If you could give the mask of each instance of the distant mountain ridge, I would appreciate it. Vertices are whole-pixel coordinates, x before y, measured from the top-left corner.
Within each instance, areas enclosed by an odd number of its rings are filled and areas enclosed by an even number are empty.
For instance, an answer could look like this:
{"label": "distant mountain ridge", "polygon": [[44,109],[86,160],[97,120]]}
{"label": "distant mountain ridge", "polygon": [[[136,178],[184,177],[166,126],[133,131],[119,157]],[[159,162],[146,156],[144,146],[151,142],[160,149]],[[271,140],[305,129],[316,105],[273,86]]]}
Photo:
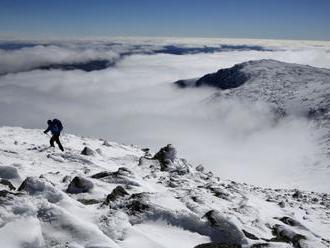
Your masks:
{"label": "distant mountain ridge", "polygon": [[263,60],[250,61],[235,65],[231,68],[221,69],[214,73],[204,75],[201,78],[175,81],[175,84],[182,88],[189,87],[197,87],[206,86],[213,87],[219,90],[214,95],[213,99],[235,97],[253,102],[261,100],[270,104],[284,115],[293,114],[306,117],[315,120],[320,127],[326,128],[327,132],[325,139],[329,150],[330,144],[330,70],[304,65],[282,62],[274,60],[265,59]]}

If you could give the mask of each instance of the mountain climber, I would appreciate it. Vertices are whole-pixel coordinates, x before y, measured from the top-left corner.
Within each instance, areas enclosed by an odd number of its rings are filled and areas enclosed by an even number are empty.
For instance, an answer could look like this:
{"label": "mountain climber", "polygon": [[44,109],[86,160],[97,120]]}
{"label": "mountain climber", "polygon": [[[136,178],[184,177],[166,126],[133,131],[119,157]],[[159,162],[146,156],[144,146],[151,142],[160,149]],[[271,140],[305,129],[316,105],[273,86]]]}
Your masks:
{"label": "mountain climber", "polygon": [[60,150],[63,151],[64,151],[64,149],[59,139],[61,131],[63,130],[63,126],[60,120],[56,119],[52,119],[54,120],[49,120],[47,121],[48,127],[44,132],[46,135],[50,130],[52,134],[52,136],[50,140],[50,145],[51,147],[55,147],[54,144],[55,141],[57,143]]}

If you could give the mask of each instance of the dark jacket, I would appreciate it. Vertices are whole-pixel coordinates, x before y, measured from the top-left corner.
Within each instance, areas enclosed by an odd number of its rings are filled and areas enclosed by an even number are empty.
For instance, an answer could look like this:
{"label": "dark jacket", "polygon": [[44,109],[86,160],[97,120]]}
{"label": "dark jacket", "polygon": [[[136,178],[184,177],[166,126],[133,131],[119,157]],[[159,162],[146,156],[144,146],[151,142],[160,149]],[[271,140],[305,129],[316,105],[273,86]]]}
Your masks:
{"label": "dark jacket", "polygon": [[60,135],[61,131],[62,131],[63,127],[60,121],[56,119],[55,119],[49,123],[48,128],[43,132],[46,133],[50,131],[51,131],[52,135]]}

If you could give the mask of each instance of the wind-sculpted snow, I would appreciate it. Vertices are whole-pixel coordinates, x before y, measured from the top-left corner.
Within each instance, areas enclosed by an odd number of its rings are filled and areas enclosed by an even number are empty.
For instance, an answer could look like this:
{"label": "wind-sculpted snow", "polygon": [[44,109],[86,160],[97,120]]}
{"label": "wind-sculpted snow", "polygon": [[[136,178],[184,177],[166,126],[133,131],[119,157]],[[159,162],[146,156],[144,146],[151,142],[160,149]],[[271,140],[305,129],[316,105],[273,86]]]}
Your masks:
{"label": "wind-sculpted snow", "polygon": [[[330,246],[330,217],[329,213],[330,199],[329,194],[283,189],[266,189],[223,179],[215,176],[200,166],[195,167],[184,159],[179,158],[180,151],[173,152],[174,145],[165,146],[157,156],[150,153],[149,149],[123,145],[101,139],[83,138],[66,134],[62,138],[66,150],[63,154],[56,148],[47,148],[48,138],[42,134],[42,130],[36,130],[8,127],[1,127],[0,132],[0,171],[15,171],[15,177],[5,175],[7,183],[0,183],[0,246],[8,248],[38,247],[71,248],[120,248],[142,247],[147,248],[167,248],[178,247],[183,248],[206,247],[288,247],[321,248]],[[98,152],[88,155],[80,154],[84,147]],[[168,158],[166,151],[172,155],[164,170],[162,156]],[[83,156],[91,162],[86,163]],[[67,190],[74,186],[74,191]]]}

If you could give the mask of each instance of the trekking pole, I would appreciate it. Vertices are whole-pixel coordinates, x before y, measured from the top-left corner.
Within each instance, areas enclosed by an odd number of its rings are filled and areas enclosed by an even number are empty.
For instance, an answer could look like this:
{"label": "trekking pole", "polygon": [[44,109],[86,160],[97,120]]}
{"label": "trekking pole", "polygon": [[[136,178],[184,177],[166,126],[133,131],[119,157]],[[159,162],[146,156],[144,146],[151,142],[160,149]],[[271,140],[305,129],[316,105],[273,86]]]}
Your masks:
{"label": "trekking pole", "polygon": [[52,137],[47,133],[43,133],[45,134],[50,137]]}

